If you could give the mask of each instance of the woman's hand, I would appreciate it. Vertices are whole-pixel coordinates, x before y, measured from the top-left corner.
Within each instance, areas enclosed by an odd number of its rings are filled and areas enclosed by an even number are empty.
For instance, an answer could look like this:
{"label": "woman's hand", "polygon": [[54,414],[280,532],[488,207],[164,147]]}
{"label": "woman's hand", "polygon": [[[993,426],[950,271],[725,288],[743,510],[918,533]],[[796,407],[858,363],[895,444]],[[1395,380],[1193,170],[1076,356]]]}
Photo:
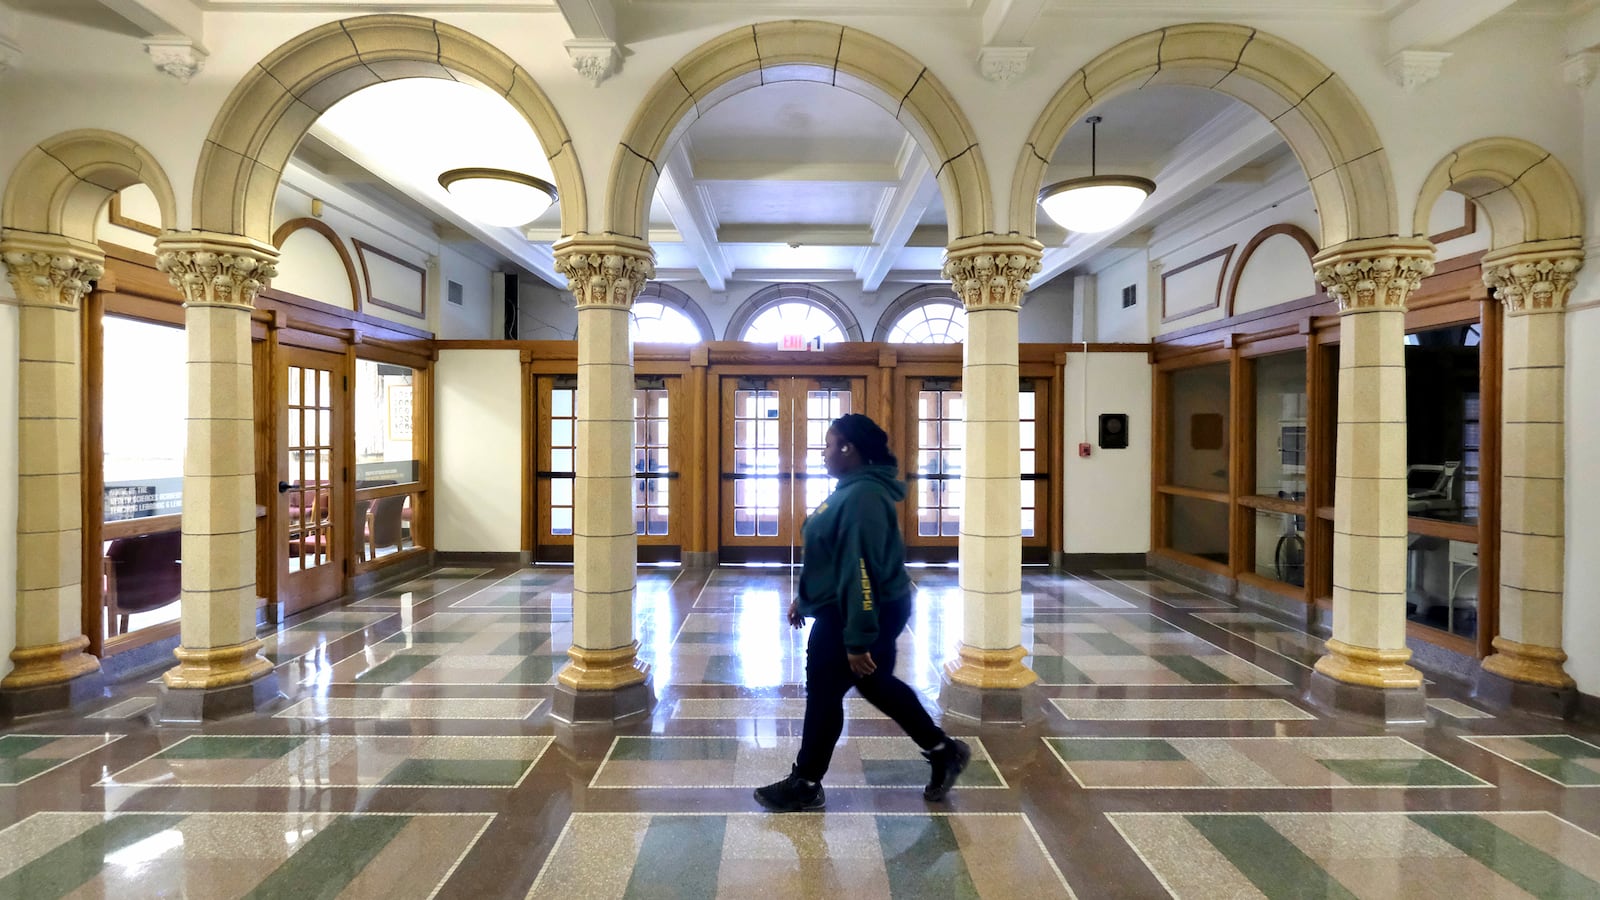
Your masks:
{"label": "woman's hand", "polygon": [[804,627],[804,619],[799,608],[798,598],[792,600],[788,609],[787,618],[788,623],[795,629],[800,629]]}
{"label": "woman's hand", "polygon": [[849,664],[852,671],[857,677],[868,677],[876,671],[876,665],[869,651],[859,654],[847,653]]}

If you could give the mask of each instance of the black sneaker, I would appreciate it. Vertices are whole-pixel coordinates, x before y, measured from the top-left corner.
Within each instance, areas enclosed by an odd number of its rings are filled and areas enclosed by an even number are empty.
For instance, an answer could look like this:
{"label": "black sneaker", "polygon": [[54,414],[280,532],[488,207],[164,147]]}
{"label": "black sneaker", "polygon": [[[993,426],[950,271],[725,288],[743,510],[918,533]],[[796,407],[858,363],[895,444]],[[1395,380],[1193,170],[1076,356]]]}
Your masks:
{"label": "black sneaker", "polygon": [[925,800],[933,802],[943,801],[969,763],[971,756],[971,750],[968,744],[956,738],[947,736],[942,748],[923,752],[924,757],[928,759],[932,768],[930,780],[924,791]]}
{"label": "black sneaker", "polygon": [[782,780],[754,790],[754,797],[761,806],[772,812],[793,812],[819,810],[825,806],[825,795],[822,785],[802,778],[792,770],[789,776]]}

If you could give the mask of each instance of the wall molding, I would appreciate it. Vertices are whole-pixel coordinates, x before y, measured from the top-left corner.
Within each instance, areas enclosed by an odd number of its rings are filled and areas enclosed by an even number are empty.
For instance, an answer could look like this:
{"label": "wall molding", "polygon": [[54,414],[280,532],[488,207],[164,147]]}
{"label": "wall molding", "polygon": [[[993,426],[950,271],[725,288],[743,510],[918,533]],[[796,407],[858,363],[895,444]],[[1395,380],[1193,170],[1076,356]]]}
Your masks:
{"label": "wall molding", "polygon": [[1477,204],[1472,200],[1464,195],[1459,196],[1465,208],[1463,224],[1459,227],[1428,236],[1428,240],[1437,245],[1447,241],[1473,234],[1477,231]]}
{"label": "wall molding", "polygon": [[[1164,324],[1212,311],[1222,306],[1222,288],[1227,275],[1231,258],[1238,245],[1236,243],[1162,273],[1161,287],[1162,323]],[[1173,315],[1168,313],[1167,304],[1167,280],[1174,276],[1218,258],[1222,257],[1222,264],[1219,271],[1211,305],[1189,310]]]}
{"label": "wall molding", "polygon": [[[1242,275],[1252,256],[1261,244],[1270,238],[1279,235],[1286,235],[1295,239],[1306,253],[1308,262],[1313,259],[1319,250],[1313,237],[1302,228],[1291,223],[1280,223],[1262,229],[1247,242],[1244,249],[1240,254],[1237,263],[1233,266],[1225,303],[1225,316],[1230,318],[1235,315],[1237,293]],[[1320,291],[1313,275],[1312,295]]]}
{"label": "wall molding", "polygon": [[[363,279],[367,287],[366,298],[368,303],[413,317],[426,320],[426,281],[427,273],[426,269],[354,237],[352,241],[356,248],[361,264]],[[397,264],[416,273],[418,280],[418,304],[416,309],[403,305],[399,300],[392,301],[378,297],[374,292],[368,258],[368,253]]]}
{"label": "wall molding", "polygon": [[307,217],[301,217],[286,221],[273,233],[272,242],[280,251],[288,238],[294,233],[301,230],[310,230],[316,232],[330,242],[338,254],[345,269],[350,288],[352,307],[353,311],[360,312],[362,303],[362,293],[354,262],[341,237],[334,229],[318,219]]}

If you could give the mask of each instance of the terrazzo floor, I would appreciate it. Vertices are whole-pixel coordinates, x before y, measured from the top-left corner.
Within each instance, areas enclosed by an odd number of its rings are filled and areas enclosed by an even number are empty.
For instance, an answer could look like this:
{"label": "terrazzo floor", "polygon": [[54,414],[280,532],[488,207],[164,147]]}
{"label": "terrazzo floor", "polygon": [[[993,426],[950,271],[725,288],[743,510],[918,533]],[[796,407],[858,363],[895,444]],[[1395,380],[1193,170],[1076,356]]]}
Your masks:
{"label": "terrazzo floor", "polygon": [[[1025,573],[1022,641],[1041,680],[1036,720],[1023,727],[948,725],[973,744],[973,764],[946,803],[921,800],[927,765],[888,719],[852,695],[821,812],[774,817],[755,808],[749,789],[787,774],[801,735],[805,635],[781,621],[794,584],[789,570],[640,568],[634,618],[641,656],[652,664],[655,704],[647,720],[610,732],[558,728],[550,717],[554,681],[571,642],[571,573],[567,568],[450,567],[398,580],[342,607],[316,610],[262,635],[287,697],[262,713],[198,727],[155,725],[148,674],[78,715],[27,720],[0,732],[0,897],[598,897],[1182,897],[1600,897],[1600,734],[1588,726],[1489,713],[1451,681],[1430,685],[1428,723],[1382,731],[1319,713],[1303,696],[1321,639],[1203,591],[1142,570]],[[940,672],[960,637],[962,600],[953,569],[914,569],[918,607],[901,642],[898,672],[936,711]]]}

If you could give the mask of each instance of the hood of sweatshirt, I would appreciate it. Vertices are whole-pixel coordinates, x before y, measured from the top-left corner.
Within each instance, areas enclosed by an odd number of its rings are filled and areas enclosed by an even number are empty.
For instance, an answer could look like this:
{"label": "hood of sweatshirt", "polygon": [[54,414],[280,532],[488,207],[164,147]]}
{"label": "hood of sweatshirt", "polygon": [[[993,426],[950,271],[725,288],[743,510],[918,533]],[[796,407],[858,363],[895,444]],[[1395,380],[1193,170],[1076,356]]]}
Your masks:
{"label": "hood of sweatshirt", "polygon": [[886,495],[894,502],[899,502],[907,496],[907,484],[899,479],[897,467],[890,465],[863,465],[846,474],[840,478],[837,485],[839,489],[858,484],[880,491]]}

